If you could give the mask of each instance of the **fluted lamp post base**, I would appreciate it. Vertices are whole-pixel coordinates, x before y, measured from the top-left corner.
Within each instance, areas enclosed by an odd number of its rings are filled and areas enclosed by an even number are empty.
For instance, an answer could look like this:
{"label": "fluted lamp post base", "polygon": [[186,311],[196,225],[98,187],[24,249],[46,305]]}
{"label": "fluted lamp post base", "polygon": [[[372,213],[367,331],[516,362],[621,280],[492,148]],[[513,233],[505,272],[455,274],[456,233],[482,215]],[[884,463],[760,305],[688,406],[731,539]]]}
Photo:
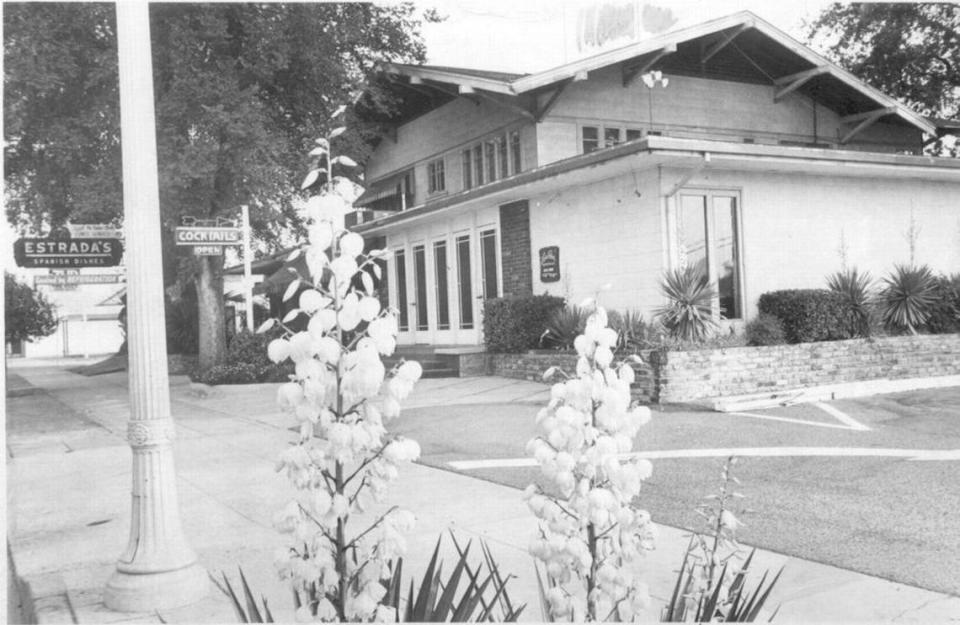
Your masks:
{"label": "fluted lamp post base", "polygon": [[184,568],[165,572],[153,572],[146,574],[135,574],[116,571],[108,582],[104,591],[104,603],[108,609],[123,612],[149,612],[176,608],[195,603],[207,596],[209,582],[207,571],[198,563],[194,563]]}

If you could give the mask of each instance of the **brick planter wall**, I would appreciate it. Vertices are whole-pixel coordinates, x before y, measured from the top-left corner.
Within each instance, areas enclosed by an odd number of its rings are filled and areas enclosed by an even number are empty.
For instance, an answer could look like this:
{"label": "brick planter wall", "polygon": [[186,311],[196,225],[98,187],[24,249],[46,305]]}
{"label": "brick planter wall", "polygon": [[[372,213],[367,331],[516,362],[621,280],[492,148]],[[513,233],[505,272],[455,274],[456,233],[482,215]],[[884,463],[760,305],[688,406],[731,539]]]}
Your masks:
{"label": "brick planter wall", "polygon": [[[554,352],[545,353],[537,352],[529,352],[524,354],[489,354],[488,374],[503,377],[543,382],[543,374],[549,367],[558,367],[572,376],[576,370],[577,357],[574,353]],[[635,364],[633,367],[637,377],[631,389],[632,398],[646,402],[655,401],[655,370],[644,364]]]}
{"label": "brick planter wall", "polygon": [[[829,384],[874,380],[960,375],[960,334],[893,337],[759,347],[745,347],[679,352],[651,352],[642,354],[646,363],[633,366],[638,376],[631,392],[635,398],[650,402],[675,403],[707,398],[797,389]],[[576,368],[575,354],[530,352],[523,354],[488,354],[487,374],[542,382],[542,372],[555,365],[571,374]]]}
{"label": "brick planter wall", "polygon": [[653,362],[659,374],[657,399],[663,403],[688,401],[696,399],[794,389],[830,384],[881,379],[897,379],[960,374],[960,335],[949,334],[837,341],[762,347],[747,347],[681,352],[653,353]]}

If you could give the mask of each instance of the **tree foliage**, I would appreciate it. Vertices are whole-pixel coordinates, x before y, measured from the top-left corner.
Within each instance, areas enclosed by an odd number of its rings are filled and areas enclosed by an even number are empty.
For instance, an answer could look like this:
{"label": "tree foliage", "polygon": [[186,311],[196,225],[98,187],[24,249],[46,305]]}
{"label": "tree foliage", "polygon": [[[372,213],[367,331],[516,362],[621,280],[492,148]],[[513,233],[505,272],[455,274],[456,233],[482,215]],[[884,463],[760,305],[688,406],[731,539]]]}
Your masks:
{"label": "tree foliage", "polygon": [[[168,278],[198,279],[201,365],[220,362],[225,352],[222,301],[222,257],[194,257],[169,244],[172,231],[187,216],[203,219],[239,217],[239,204],[250,204],[252,227],[265,245],[298,224],[292,201],[305,165],[302,155],[317,136],[327,135],[332,111],[355,100],[361,88],[376,90],[375,81],[368,80],[379,61],[418,62],[425,57],[419,34],[420,19],[411,4],[380,6],[362,3],[218,4],[155,3],[150,7],[161,207]],[[18,3],[5,6],[4,20],[7,217],[20,230],[40,233],[65,222],[118,222],[122,217],[118,81],[114,5],[86,3]],[[337,138],[337,152],[364,158],[376,129],[359,121],[350,111],[346,121],[351,130]],[[390,94],[371,93],[364,103],[389,108]]]}
{"label": "tree foliage", "polygon": [[952,120],[960,118],[960,6],[950,3],[836,3],[831,5],[810,25],[809,38],[814,45],[821,44],[830,58],[874,87],[903,101],[920,114]]}
{"label": "tree foliage", "polygon": [[5,342],[31,341],[37,338],[48,336],[56,330],[58,323],[55,313],[55,308],[46,298],[44,294],[17,280],[12,274],[4,272],[5,284]]}

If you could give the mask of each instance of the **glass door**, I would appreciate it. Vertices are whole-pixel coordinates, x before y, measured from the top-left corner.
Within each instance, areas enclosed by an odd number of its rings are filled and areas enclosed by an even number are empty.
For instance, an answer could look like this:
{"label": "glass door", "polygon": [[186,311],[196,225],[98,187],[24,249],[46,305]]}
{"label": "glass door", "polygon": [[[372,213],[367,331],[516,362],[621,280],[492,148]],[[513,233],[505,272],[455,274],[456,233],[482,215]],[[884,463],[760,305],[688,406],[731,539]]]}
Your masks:
{"label": "glass door", "polygon": [[738,205],[740,196],[735,192],[725,191],[682,191],[677,219],[677,232],[680,267],[698,267],[707,277],[717,295],[714,301],[715,312],[723,319],[743,319],[743,297]]}
{"label": "glass door", "polygon": [[414,271],[414,294],[415,298],[413,302],[415,330],[417,333],[429,331],[429,310],[427,278],[426,250],[423,243],[412,247]]}

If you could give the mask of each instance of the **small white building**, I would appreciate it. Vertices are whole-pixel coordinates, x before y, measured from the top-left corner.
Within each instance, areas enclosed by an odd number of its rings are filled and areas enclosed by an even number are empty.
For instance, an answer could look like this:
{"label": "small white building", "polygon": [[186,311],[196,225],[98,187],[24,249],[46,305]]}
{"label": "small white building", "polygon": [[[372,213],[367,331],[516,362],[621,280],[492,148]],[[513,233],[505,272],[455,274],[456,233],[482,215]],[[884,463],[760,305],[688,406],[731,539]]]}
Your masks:
{"label": "small white building", "polygon": [[[356,202],[373,216],[355,229],[393,251],[386,280],[390,303],[401,311],[401,343],[480,345],[483,298],[549,293],[577,302],[609,283],[602,302],[610,309],[636,309],[648,318],[664,301],[657,284],[665,270],[702,260],[717,291],[716,314],[734,325],[755,315],[758,296],[775,289],[824,287],[826,276],[847,264],[879,276],[911,258],[942,272],[960,271],[960,161],[923,155],[923,146],[948,130],[866,84],[751,13],[744,12],[611,50],[546,71],[525,75],[441,67],[385,64],[383,80],[402,99],[401,114],[366,163],[367,192]],[[670,82],[650,80],[654,71]]]}

